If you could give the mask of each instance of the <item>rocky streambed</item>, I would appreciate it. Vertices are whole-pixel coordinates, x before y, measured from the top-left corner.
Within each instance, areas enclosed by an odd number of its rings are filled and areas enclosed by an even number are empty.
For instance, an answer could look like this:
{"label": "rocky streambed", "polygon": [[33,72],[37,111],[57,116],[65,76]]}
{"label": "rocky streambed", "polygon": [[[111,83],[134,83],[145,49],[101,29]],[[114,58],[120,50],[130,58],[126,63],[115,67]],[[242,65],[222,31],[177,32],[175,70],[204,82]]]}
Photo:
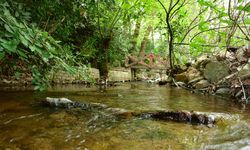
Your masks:
{"label": "rocky streambed", "polygon": [[212,56],[202,56],[198,58],[195,62],[188,66],[184,69],[180,69],[178,73],[173,76],[176,82],[175,85],[191,90],[195,92],[199,92],[217,95],[225,97],[232,97],[236,99],[240,102],[247,103],[250,101],[250,45],[248,45],[233,51],[229,51],[225,54],[219,54]]}
{"label": "rocky streambed", "polygon": [[55,98],[47,97],[45,100],[41,101],[43,105],[58,108],[63,108],[69,110],[79,109],[82,111],[100,111],[105,112],[110,115],[117,118],[118,119],[126,119],[130,118],[135,117],[142,119],[150,119],[166,121],[182,122],[187,123],[199,125],[207,125],[208,127],[212,127],[218,122],[224,120],[232,120],[239,119],[239,116],[235,115],[228,114],[222,113],[218,113],[198,112],[181,110],[177,111],[164,110],[154,111],[133,111],[120,108],[113,108],[106,105],[105,104],[97,103],[79,102],[70,100],[67,98]]}

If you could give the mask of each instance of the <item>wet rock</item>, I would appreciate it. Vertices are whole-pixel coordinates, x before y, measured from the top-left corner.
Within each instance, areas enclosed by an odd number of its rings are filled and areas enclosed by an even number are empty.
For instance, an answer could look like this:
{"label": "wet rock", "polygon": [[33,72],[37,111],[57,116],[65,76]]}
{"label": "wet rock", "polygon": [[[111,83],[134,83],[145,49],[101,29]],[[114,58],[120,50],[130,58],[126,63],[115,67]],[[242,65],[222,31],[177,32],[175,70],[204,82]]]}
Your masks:
{"label": "wet rock", "polygon": [[175,77],[176,81],[185,82],[183,83],[188,83],[190,81],[195,79],[196,78],[200,77],[201,75],[200,71],[199,71],[193,67],[189,67],[187,71],[180,74],[177,74]]}
{"label": "wet rock", "polygon": [[183,82],[177,82],[174,84],[172,85],[176,85],[177,87],[177,85],[183,87],[185,87],[187,85]]}
{"label": "wet rock", "polygon": [[239,70],[239,77],[241,78],[247,75],[250,75],[250,59],[249,59],[247,64],[242,67],[243,68],[240,67],[236,70]]}
{"label": "wet rock", "polygon": [[217,95],[224,96],[230,96],[230,89],[228,88],[218,88],[220,89],[216,90],[215,94]]}
{"label": "wet rock", "polygon": [[228,76],[229,74],[230,69],[229,71],[229,69],[228,62],[224,61],[218,62],[220,61],[213,61],[209,63],[208,63],[205,68],[204,73],[204,77],[209,81],[212,83],[217,82],[224,77]]}
{"label": "wet rock", "polygon": [[6,84],[11,84],[11,81],[7,80],[8,79],[3,79],[3,83]]}
{"label": "wet rock", "polygon": [[42,101],[43,103],[51,106],[62,107],[66,107],[73,104],[73,101],[70,100],[66,98],[55,98],[47,97],[45,101]]}
{"label": "wet rock", "polygon": [[192,65],[199,70],[203,70],[207,64],[208,63],[211,61],[211,57],[210,59],[207,55],[203,55],[203,56],[197,58],[196,62]]}
{"label": "wet rock", "polygon": [[[82,104],[85,105],[87,104],[91,109],[89,110],[95,112],[100,110],[105,117],[100,116],[98,115],[93,118],[88,122],[93,122],[97,120],[98,119],[103,119],[107,120],[107,117],[111,119],[113,121],[114,118],[119,119],[127,119],[135,117],[137,117],[141,119],[153,119],[167,121],[183,122],[195,124],[202,124],[206,125],[210,127],[217,123],[218,120],[235,120],[239,119],[239,115],[234,115],[222,113],[201,112],[187,111],[171,111],[167,110],[163,111],[146,111],[140,112],[130,111],[125,109],[119,108],[112,108],[100,103],[90,103],[76,102],[72,101],[78,107],[82,107]],[[71,110],[66,111],[68,112],[60,111],[62,112],[57,112],[48,116],[53,120],[52,124],[57,127],[60,126],[68,125],[69,123],[74,124],[79,122],[77,117],[76,117],[80,112],[75,113],[77,114],[70,114]],[[229,91],[230,90],[225,88],[224,89],[216,90],[219,92],[224,93]],[[86,114],[85,109],[76,109],[80,111],[85,111],[84,113]]]}
{"label": "wet rock", "polygon": [[197,89],[200,89],[208,87],[210,84],[208,80],[202,80],[198,82],[193,86]]}
{"label": "wet rock", "polygon": [[196,112],[182,111],[159,111],[157,112],[147,112],[139,114],[137,115],[141,118],[144,119],[156,119],[168,121],[185,122],[195,124],[206,124],[204,125],[214,124],[215,122],[215,118],[212,116],[207,115],[203,114],[195,113]]}
{"label": "wet rock", "polygon": [[250,57],[250,45],[247,45],[237,50],[236,55],[236,59],[237,57],[238,62],[243,63],[249,62],[248,61],[248,60]]}
{"label": "wet rock", "polygon": [[187,83],[188,82],[188,78],[186,74],[186,72],[180,74],[178,74],[175,76],[175,80],[178,81]]}
{"label": "wet rock", "polygon": [[133,117],[137,114],[136,113],[131,111],[128,111],[120,113],[117,115],[119,118],[125,119],[128,119]]}
{"label": "wet rock", "polygon": [[171,83],[171,81],[165,80],[161,81],[159,81],[158,84],[161,85],[167,85],[165,84]]}
{"label": "wet rock", "polygon": [[193,85],[198,82],[202,80],[203,79],[205,78],[203,76],[199,76],[201,77],[198,77],[188,82],[189,85]]}

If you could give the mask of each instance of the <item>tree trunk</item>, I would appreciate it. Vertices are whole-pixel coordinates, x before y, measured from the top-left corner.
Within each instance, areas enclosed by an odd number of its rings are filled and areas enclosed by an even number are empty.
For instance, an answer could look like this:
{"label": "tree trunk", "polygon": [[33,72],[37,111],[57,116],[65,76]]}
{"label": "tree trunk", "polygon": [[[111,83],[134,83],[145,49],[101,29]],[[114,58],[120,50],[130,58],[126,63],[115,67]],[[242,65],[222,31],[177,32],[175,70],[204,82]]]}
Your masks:
{"label": "tree trunk", "polygon": [[136,46],[138,37],[140,32],[141,24],[141,19],[137,19],[136,23],[136,27],[134,31],[134,34],[131,41],[132,46],[131,47],[129,50],[129,53],[133,53],[131,52],[135,51]]}
{"label": "tree trunk", "polygon": [[170,76],[172,76],[173,66],[172,54],[174,49],[174,33],[172,27],[170,23],[170,15],[171,14],[167,13],[166,20],[167,25],[169,34],[169,56],[170,60],[169,58],[170,62]]}
{"label": "tree trunk", "polygon": [[100,52],[98,57],[99,59],[98,64],[98,68],[100,72],[100,75],[101,79],[106,80],[108,77],[108,54],[111,38],[112,37],[105,37],[105,38],[101,40],[101,45],[99,47],[99,52]]}
{"label": "tree trunk", "polygon": [[151,27],[153,26],[148,26],[146,34],[145,33],[144,38],[142,42],[141,43],[140,51],[139,52],[139,56],[143,56],[143,54],[146,48],[149,36],[149,35],[151,32],[153,28]]}

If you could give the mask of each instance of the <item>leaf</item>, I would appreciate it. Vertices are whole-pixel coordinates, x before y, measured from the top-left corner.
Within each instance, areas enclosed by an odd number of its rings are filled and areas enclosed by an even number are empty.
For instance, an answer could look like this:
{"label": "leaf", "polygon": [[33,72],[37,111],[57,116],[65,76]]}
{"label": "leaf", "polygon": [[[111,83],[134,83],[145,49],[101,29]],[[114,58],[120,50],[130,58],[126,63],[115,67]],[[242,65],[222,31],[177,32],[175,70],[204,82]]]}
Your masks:
{"label": "leaf", "polygon": [[4,24],[5,29],[9,32],[13,34],[13,32],[9,26],[10,25]]}
{"label": "leaf", "polygon": [[15,17],[19,18],[18,17],[20,16],[18,12],[15,12]]}
{"label": "leaf", "polygon": [[250,3],[247,3],[245,6],[241,5],[238,7],[236,8],[239,10],[245,11],[249,13],[250,13]]}
{"label": "leaf", "polygon": [[20,35],[19,34],[19,38],[21,42],[21,43],[27,47],[28,47],[29,43],[29,42],[24,36]]}
{"label": "leaf", "polygon": [[21,75],[21,73],[17,71],[17,72],[14,73],[14,77],[17,79],[20,79]]}
{"label": "leaf", "polygon": [[5,52],[0,52],[0,60],[2,60],[5,56]]}
{"label": "leaf", "polygon": [[249,25],[250,23],[250,18],[248,18],[244,20],[245,24]]}
{"label": "leaf", "polygon": [[3,42],[1,44],[3,47],[4,48],[9,52],[11,53],[16,52],[16,49],[19,43],[19,41],[15,39],[9,41]]}
{"label": "leaf", "polygon": [[30,37],[34,35],[30,35],[30,34],[26,32],[21,30],[20,32],[23,37],[28,41],[31,43],[33,42],[33,39]]}
{"label": "leaf", "polygon": [[40,55],[42,55],[42,49],[34,45],[30,45],[29,47],[31,51],[39,54]]}
{"label": "leaf", "polygon": [[51,55],[47,52],[45,52],[42,54],[42,58],[44,62],[48,62]]}
{"label": "leaf", "polygon": [[206,30],[210,29],[209,28],[209,27],[208,23],[204,22],[203,22],[199,24],[199,28],[201,31]]}
{"label": "leaf", "polygon": [[29,57],[22,51],[24,50],[18,50],[17,52],[22,58],[27,59]]}

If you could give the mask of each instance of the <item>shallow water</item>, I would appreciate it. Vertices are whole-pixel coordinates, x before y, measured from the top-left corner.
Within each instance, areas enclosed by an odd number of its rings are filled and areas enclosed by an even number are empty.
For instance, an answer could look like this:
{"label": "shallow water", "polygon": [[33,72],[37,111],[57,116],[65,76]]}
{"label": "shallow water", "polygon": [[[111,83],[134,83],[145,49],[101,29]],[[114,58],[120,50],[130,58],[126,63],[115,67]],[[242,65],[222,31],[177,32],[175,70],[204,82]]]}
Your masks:
{"label": "shallow water", "polygon": [[[72,150],[132,150],[191,149],[217,149],[219,150],[250,149],[250,118],[249,114],[250,110],[248,107],[244,108],[233,103],[229,100],[222,99],[212,96],[206,96],[199,94],[193,94],[188,91],[181,89],[155,85],[144,83],[126,83],[115,87],[100,91],[97,87],[86,88],[82,86],[73,86],[55,87],[44,93],[38,93],[30,91],[8,91],[0,92],[0,149],[27,150],[55,150]],[[179,123],[168,121],[144,120],[136,118],[120,119],[115,118],[108,114],[101,111],[91,111],[56,109],[42,106],[37,102],[46,98],[47,96],[54,97],[65,97],[77,101],[102,103],[115,108],[121,108],[134,111],[177,110],[191,110],[205,112],[215,112],[239,115],[241,119],[226,121],[222,121],[212,129],[202,125],[193,125],[186,123]]]}

